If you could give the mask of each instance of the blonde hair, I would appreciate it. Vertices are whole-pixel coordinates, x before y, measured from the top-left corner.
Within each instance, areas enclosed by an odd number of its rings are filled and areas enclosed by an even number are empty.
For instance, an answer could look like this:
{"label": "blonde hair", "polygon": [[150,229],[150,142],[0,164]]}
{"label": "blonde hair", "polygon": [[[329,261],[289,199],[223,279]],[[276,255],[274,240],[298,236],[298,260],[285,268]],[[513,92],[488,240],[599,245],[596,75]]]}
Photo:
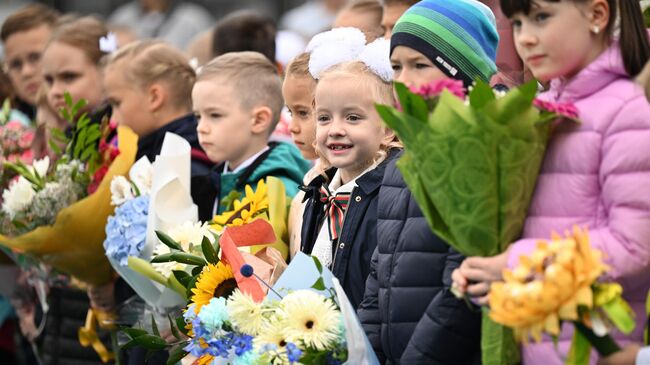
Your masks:
{"label": "blonde hair", "polygon": [[182,52],[161,41],[151,40],[144,40],[128,44],[106,58],[102,62],[106,68],[119,64],[126,80],[135,83],[139,88],[144,89],[157,82],[161,82],[167,85],[171,103],[176,107],[189,110],[192,106],[191,95],[192,88],[196,79],[196,75],[187,58]]}
{"label": "blonde hair", "polygon": [[[358,83],[369,87],[374,102],[378,104],[394,105],[395,101],[394,97],[392,84],[383,80],[361,61],[351,61],[338,64],[321,73],[318,83],[327,78],[341,77],[354,78]],[[392,140],[386,144],[381,144],[380,149],[374,157],[373,162],[374,163],[385,159],[391,149],[396,148],[404,148],[396,135]],[[320,163],[319,167],[323,173],[332,166],[323,155],[314,141],[314,147],[320,159]],[[384,128],[389,129],[385,124]]]}
{"label": "blonde hair", "polygon": [[296,77],[306,77],[313,78],[309,71],[309,67],[310,53],[305,52],[300,54],[291,60],[287,66],[285,73],[285,77],[291,76]]}
{"label": "blonde hair", "polygon": [[242,109],[249,110],[257,106],[266,106],[270,108],[273,114],[273,119],[269,134],[274,129],[279,120],[281,111],[284,104],[282,93],[282,84],[281,79],[274,64],[260,53],[247,51],[227,53],[216,58],[201,68],[197,76],[197,82],[217,78],[230,83],[237,93],[241,101],[240,105]]}
{"label": "blonde hair", "polygon": [[100,50],[99,43],[100,38],[106,36],[108,32],[107,28],[104,23],[93,17],[88,16],[74,19],[64,18],[60,24],[56,27],[49,41],[49,44],[60,42],[79,49],[86,55],[91,62],[97,65],[105,53]]}

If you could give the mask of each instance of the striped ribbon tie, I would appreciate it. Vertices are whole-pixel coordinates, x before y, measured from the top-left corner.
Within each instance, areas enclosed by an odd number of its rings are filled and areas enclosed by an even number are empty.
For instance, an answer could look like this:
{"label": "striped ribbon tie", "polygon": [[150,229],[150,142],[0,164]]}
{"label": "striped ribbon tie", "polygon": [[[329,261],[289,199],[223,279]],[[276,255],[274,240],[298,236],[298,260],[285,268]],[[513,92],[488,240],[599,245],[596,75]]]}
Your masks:
{"label": "striped ribbon tie", "polygon": [[349,201],[351,193],[347,192],[343,192],[333,195],[326,186],[321,186],[320,191],[320,200],[325,206],[325,210],[328,222],[328,228],[331,240],[333,241],[338,239],[341,230],[343,225],[344,217]]}

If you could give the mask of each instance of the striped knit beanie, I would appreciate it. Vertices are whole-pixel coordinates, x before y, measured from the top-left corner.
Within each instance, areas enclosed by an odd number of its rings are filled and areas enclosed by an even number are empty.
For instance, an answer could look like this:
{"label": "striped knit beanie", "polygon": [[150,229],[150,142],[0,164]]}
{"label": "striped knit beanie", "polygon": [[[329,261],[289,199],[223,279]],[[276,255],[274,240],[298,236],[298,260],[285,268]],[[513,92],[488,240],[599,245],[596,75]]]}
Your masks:
{"label": "striped knit beanie", "polygon": [[447,75],[452,78],[462,80],[465,86],[470,86],[478,77],[487,83],[496,70],[495,60],[499,37],[496,28],[496,21],[494,15],[487,6],[475,0],[424,0],[417,3],[407,10],[399,19],[394,28],[391,39],[391,55],[396,46],[405,46],[413,49],[425,55],[435,65]]}

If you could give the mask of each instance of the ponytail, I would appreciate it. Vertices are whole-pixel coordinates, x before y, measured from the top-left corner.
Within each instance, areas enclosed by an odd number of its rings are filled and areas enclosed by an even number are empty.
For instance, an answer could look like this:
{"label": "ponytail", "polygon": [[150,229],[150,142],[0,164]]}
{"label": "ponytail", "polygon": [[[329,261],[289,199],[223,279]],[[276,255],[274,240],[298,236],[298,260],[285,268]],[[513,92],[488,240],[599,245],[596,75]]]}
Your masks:
{"label": "ponytail", "polygon": [[[640,73],[646,63],[650,58],[650,47],[648,30],[646,30],[644,18],[641,10],[639,1],[625,0],[617,0],[620,17],[620,47],[623,58],[625,68],[629,75],[633,77]],[[612,18],[616,18],[616,7],[612,13]],[[613,22],[609,22],[611,23],[613,28]]]}

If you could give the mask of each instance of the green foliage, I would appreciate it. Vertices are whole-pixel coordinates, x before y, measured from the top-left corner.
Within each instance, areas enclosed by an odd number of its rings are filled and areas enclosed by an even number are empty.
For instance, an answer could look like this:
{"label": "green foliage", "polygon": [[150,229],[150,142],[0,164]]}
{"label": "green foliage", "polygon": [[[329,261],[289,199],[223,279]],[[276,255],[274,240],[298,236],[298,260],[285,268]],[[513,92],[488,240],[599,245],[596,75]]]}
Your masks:
{"label": "green foliage", "polygon": [[182,250],[182,248],[180,244],[174,240],[169,236],[163,232],[161,231],[155,231],[156,236],[157,236],[160,241],[171,249],[176,250]]}
{"label": "green foliage", "polygon": [[204,236],[201,244],[203,253],[206,260],[210,263],[214,265],[216,265],[219,261],[218,255],[214,248],[207,237]]}

